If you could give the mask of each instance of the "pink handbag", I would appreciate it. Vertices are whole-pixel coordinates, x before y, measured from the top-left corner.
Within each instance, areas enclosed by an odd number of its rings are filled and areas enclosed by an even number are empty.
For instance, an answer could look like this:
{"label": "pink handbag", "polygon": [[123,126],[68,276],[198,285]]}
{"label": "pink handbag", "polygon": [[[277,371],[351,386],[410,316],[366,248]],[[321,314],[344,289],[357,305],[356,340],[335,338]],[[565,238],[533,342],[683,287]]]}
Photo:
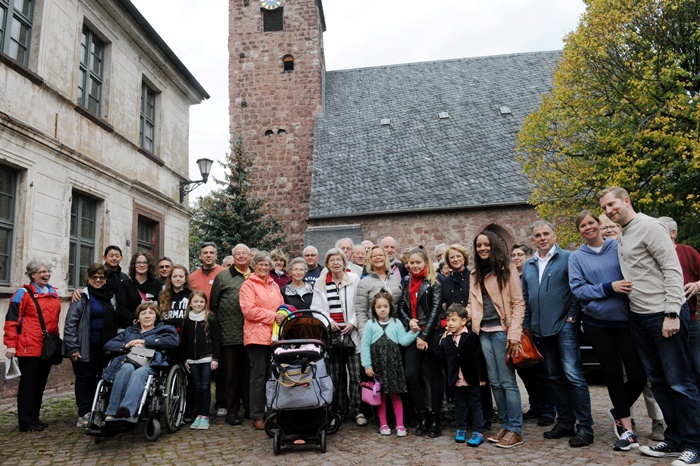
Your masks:
{"label": "pink handbag", "polygon": [[362,382],[360,384],[362,401],[368,404],[373,406],[377,406],[381,405],[382,400],[381,393],[381,382],[375,376],[374,381],[370,381]]}

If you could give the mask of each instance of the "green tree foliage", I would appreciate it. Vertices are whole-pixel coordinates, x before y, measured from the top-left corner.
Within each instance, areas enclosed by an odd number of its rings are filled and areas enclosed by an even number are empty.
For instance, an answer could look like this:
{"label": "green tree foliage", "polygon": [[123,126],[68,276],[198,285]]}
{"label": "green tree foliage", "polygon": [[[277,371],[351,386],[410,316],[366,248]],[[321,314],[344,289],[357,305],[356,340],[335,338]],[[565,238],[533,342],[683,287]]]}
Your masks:
{"label": "green tree foliage", "polygon": [[213,191],[197,200],[192,207],[192,218],[190,224],[190,253],[192,270],[198,262],[199,250],[202,242],[211,241],[217,244],[219,252],[219,260],[230,253],[233,246],[240,243],[253,247],[269,250],[280,244],[282,228],[276,219],[264,212],[264,201],[253,196],[250,191],[249,175],[253,164],[253,155],[245,151],[242,138],[238,138],[232,145],[232,152],[226,163],[221,163],[225,168],[225,180],[214,180],[221,188]]}
{"label": "green tree foliage", "polygon": [[518,140],[519,155],[534,190],[530,199],[542,217],[560,222],[564,228],[559,236],[566,241],[576,240],[572,219],[585,206],[600,211],[595,193],[608,185],[619,185],[627,189],[637,210],[653,216],[669,215],[679,222],[679,237],[692,244],[700,245],[700,227],[698,223],[700,208],[700,109],[700,0],[586,0],[587,8],[577,29],[567,37],[551,93],[545,96],[539,109],[527,118]]}

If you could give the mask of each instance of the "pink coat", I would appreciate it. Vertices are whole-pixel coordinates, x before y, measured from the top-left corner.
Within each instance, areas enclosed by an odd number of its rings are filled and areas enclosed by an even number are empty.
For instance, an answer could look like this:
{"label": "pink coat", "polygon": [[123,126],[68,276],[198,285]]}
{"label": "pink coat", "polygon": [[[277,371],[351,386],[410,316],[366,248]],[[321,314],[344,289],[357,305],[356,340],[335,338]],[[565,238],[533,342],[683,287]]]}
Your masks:
{"label": "pink coat", "polygon": [[[521,341],[521,336],[525,307],[519,275],[517,268],[511,263],[510,268],[510,278],[502,290],[499,290],[497,278],[492,272],[484,278],[484,285],[501,319],[501,325],[507,329],[507,340]],[[468,307],[472,322],[472,330],[479,335],[480,326],[483,316],[483,299],[481,287],[476,281],[473,272],[470,277],[470,286]]]}
{"label": "pink coat", "polygon": [[284,302],[279,288],[269,274],[264,280],[258,275],[252,272],[248,279],[242,284],[239,295],[241,310],[245,320],[243,329],[244,345],[254,344],[271,346],[272,329],[277,310]]}

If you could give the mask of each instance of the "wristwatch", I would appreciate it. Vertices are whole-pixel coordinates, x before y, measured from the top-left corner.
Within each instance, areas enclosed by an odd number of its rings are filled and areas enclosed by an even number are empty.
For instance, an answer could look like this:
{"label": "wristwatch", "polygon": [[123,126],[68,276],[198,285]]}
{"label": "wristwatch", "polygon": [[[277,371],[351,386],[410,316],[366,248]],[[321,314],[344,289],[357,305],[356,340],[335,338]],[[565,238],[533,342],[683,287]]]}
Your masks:
{"label": "wristwatch", "polygon": [[674,319],[678,318],[679,315],[678,312],[664,312],[665,317],[672,319]]}

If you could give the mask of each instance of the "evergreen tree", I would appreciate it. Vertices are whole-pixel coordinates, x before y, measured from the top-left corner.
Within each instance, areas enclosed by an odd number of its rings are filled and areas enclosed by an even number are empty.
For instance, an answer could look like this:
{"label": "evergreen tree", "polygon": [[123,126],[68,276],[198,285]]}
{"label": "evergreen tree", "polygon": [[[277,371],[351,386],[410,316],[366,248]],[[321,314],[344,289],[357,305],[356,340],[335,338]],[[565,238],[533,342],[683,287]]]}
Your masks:
{"label": "evergreen tree", "polygon": [[521,159],[533,188],[531,201],[544,219],[566,219],[562,226],[569,229],[566,239],[578,239],[571,220],[583,207],[599,209],[596,192],[609,185],[618,185],[627,189],[637,210],[653,216],[669,215],[679,223],[679,238],[697,245],[700,240],[700,106],[700,0],[584,0],[588,7],[577,29],[567,37],[551,94],[544,96],[541,107],[528,118],[519,136]]}
{"label": "evergreen tree", "polygon": [[223,181],[214,179],[220,188],[198,199],[192,207],[192,218],[190,224],[190,253],[192,270],[197,264],[201,242],[211,241],[217,244],[220,259],[229,254],[234,245],[241,243],[264,250],[269,250],[280,244],[282,227],[277,220],[263,211],[264,201],[253,196],[250,191],[249,175],[253,162],[253,155],[245,151],[242,139],[240,137],[232,144],[232,152],[226,163],[221,163],[225,168],[225,176]]}

